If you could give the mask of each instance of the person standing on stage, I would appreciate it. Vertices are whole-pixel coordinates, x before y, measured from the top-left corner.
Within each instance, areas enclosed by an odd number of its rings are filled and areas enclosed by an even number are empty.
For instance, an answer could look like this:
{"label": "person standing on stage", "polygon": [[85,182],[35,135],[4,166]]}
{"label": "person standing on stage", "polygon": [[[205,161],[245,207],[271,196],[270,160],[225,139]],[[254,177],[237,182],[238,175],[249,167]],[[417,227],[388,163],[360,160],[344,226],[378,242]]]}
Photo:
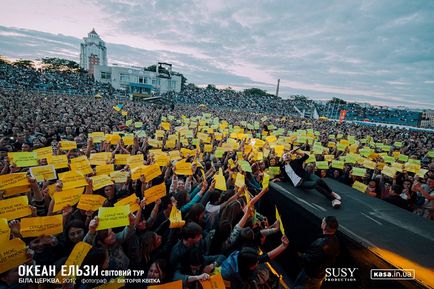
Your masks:
{"label": "person standing on stage", "polygon": [[340,251],[340,244],[336,234],[338,227],[338,220],[333,216],[328,216],[322,219],[321,227],[323,234],[318,239],[313,242],[305,253],[298,253],[303,267],[296,279],[294,286],[294,288],[316,289],[320,288],[325,278],[325,269],[333,266]]}
{"label": "person standing on stage", "polygon": [[[310,174],[303,168],[303,164],[305,160],[307,160],[309,156],[307,154],[300,152],[299,153],[297,148],[296,150],[292,150],[289,154],[284,154],[283,157],[284,163],[281,168],[281,178],[273,180],[275,182],[282,181],[282,180],[291,182],[295,187],[300,187],[306,189],[311,189],[315,188],[329,200],[330,200],[334,208],[338,208],[342,205],[341,198],[337,193],[333,192],[331,188],[326,184],[326,182],[312,173]],[[295,154],[299,157],[291,160],[291,155]]]}

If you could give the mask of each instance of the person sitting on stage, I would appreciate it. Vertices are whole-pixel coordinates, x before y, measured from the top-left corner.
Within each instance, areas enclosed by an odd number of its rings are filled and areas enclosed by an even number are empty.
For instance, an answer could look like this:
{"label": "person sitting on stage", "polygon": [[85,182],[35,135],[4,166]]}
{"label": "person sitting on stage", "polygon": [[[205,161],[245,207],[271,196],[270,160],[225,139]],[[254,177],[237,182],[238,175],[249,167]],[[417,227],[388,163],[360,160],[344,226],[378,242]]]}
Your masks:
{"label": "person sitting on stage", "polygon": [[312,243],[309,248],[305,253],[298,253],[303,267],[296,279],[294,286],[294,288],[319,289],[321,286],[325,278],[325,272],[326,268],[333,267],[337,256],[339,255],[340,249],[339,239],[335,236],[338,228],[338,220],[333,216],[328,216],[322,219],[321,227],[323,235]]}
{"label": "person sitting on stage", "polygon": [[[274,179],[273,181],[276,182],[284,180],[292,183],[296,187],[300,187],[306,189],[311,189],[315,188],[328,199],[332,202],[332,206],[335,208],[339,208],[342,205],[341,198],[337,193],[333,192],[331,188],[320,178],[313,173],[309,173],[303,169],[303,165],[304,161],[308,159],[308,155],[304,153],[299,153],[297,148],[297,150],[293,150],[288,154],[284,154],[283,157],[284,163],[281,168],[281,178]],[[291,160],[291,154],[295,154],[302,157]]]}

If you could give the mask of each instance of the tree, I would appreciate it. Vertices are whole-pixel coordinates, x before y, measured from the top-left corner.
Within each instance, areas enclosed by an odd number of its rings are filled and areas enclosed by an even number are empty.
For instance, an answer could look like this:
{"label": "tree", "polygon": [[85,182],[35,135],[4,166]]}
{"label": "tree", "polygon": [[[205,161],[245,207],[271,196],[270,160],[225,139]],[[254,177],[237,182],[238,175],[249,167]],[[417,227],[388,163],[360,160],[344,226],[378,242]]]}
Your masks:
{"label": "tree", "polygon": [[79,71],[80,69],[79,65],[77,62],[70,60],[59,58],[44,58],[43,57],[42,62],[44,65],[45,69],[49,70],[64,71],[64,70]]}
{"label": "tree", "polygon": [[29,68],[33,68],[33,61],[29,60],[25,60],[21,59],[16,61],[12,64],[17,67]]}
{"label": "tree", "polygon": [[335,97],[334,97],[329,101],[328,102],[328,103],[342,105],[347,103],[343,100],[339,98]]}
{"label": "tree", "polygon": [[206,88],[206,90],[217,91],[218,90],[215,85],[211,84],[208,84]]}
{"label": "tree", "polygon": [[257,96],[266,96],[269,94],[266,91],[258,88],[248,88],[250,89],[245,89],[243,92],[246,94]]}
{"label": "tree", "polygon": [[303,102],[307,101],[307,97],[303,95],[293,95],[289,97],[291,98],[291,99],[295,101],[303,101]]}

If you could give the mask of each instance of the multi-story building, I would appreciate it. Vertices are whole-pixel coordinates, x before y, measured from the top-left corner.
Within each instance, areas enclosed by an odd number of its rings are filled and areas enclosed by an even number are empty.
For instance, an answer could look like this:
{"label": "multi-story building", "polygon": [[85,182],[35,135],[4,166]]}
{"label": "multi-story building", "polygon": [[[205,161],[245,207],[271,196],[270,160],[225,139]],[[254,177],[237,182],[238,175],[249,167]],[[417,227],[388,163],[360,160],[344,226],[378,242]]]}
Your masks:
{"label": "multi-story building", "polygon": [[80,44],[80,67],[88,71],[92,76],[95,65],[107,65],[107,49],[105,43],[95,31],[93,28],[92,31],[88,33],[88,37],[84,37],[83,40],[84,42]]}
{"label": "multi-story building", "polygon": [[123,67],[115,65],[111,66],[103,65],[95,65],[93,75],[96,82],[109,83],[116,89],[123,89],[131,95],[148,95],[152,93],[163,93],[171,91],[177,92],[181,92],[181,76],[172,73],[169,78],[162,78],[154,71],[149,71],[144,68],[136,67]]}
{"label": "multi-story building", "polygon": [[434,128],[434,112],[433,110],[430,110],[422,112],[421,123],[421,125],[420,126],[424,128]]}

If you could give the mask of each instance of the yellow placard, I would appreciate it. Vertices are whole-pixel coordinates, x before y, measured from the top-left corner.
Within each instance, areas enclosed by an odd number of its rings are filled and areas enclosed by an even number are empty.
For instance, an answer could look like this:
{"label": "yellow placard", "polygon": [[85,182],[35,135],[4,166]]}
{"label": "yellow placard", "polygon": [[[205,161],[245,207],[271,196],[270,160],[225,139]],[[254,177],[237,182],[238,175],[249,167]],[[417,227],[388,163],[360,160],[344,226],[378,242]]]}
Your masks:
{"label": "yellow placard", "polygon": [[191,175],[193,174],[192,169],[192,163],[186,162],[177,162],[175,165],[175,174],[180,175]]}
{"label": "yellow placard", "polygon": [[80,197],[77,207],[79,209],[87,211],[95,211],[102,207],[106,199],[106,198],[100,195],[92,194],[82,194]]}
{"label": "yellow placard", "polygon": [[243,195],[246,199],[246,203],[249,204],[251,201],[251,195],[249,191],[248,192],[247,188],[245,188],[243,194]]}
{"label": "yellow placard", "polygon": [[366,159],[365,159],[363,163],[363,165],[365,168],[372,169],[372,170],[375,169],[376,165],[376,162]]}
{"label": "yellow placard", "polygon": [[136,167],[131,170],[131,179],[134,180],[138,180],[141,176],[142,174],[143,176],[143,171],[144,171],[146,167],[143,165],[141,165]]}
{"label": "yellow placard", "polygon": [[36,153],[34,152],[14,152],[13,155],[13,161],[17,167],[26,167],[37,166],[38,164],[38,158]]}
{"label": "yellow placard", "polygon": [[381,173],[388,176],[393,178],[395,176],[396,172],[395,168],[394,167],[384,166],[382,170],[381,169]]}
{"label": "yellow placard", "polygon": [[132,155],[126,154],[115,154],[115,164],[118,165],[126,165],[128,161],[128,158]]}
{"label": "yellow placard", "polygon": [[72,206],[78,203],[83,192],[84,188],[80,187],[82,188],[76,188],[54,193],[53,198],[55,203],[54,205],[53,212],[56,212],[61,210],[68,205]]}
{"label": "yellow placard", "polygon": [[168,155],[164,154],[158,154],[160,155],[156,155],[155,159],[155,163],[159,165],[161,167],[167,166],[168,165],[170,161],[170,157]]}
{"label": "yellow placard", "polygon": [[195,154],[195,150],[191,150],[186,148],[181,148],[180,153],[181,153],[183,157],[187,157],[187,155],[192,156],[196,155]]}
{"label": "yellow placard", "polygon": [[163,122],[162,121],[161,126],[164,130],[170,130],[170,123],[168,122]]}
{"label": "yellow placard", "polygon": [[207,144],[205,145],[204,146],[204,152],[212,152],[213,150],[213,145],[211,144]]}
{"label": "yellow placard", "polygon": [[177,150],[172,150],[174,151],[169,151],[169,156],[171,161],[174,160],[179,160],[181,159],[180,152]]}
{"label": "yellow placard", "polygon": [[244,186],[245,184],[245,176],[241,173],[237,173],[235,181],[235,186],[236,186],[240,188]]}
{"label": "yellow placard", "polygon": [[8,220],[4,218],[0,218],[0,244],[4,242],[9,240],[10,236],[10,228],[8,224]]}
{"label": "yellow placard", "polygon": [[352,171],[351,172],[353,176],[359,176],[364,177],[366,174],[366,169],[364,168],[353,167]]}
{"label": "yellow placard", "polygon": [[135,144],[134,143],[134,135],[125,135],[122,139],[124,143],[124,145],[128,145],[127,146]]}
{"label": "yellow placard", "polygon": [[421,167],[417,173],[416,173],[419,177],[424,178],[426,173],[429,171],[426,169],[422,169]]}
{"label": "yellow placard", "polygon": [[163,197],[166,196],[166,186],[164,182],[160,184],[153,186],[150,188],[146,190],[145,189],[144,195],[146,199],[146,205],[150,204]]}
{"label": "yellow placard", "polygon": [[344,167],[344,162],[342,161],[333,160],[331,166],[332,168],[343,169]]}
{"label": "yellow placard", "polygon": [[42,235],[55,235],[63,232],[63,217],[60,213],[59,215],[46,216],[40,217],[36,217],[24,218],[20,221],[21,226],[20,232],[23,238],[32,237],[38,237]]}
{"label": "yellow placard", "polygon": [[35,151],[38,159],[39,160],[46,158],[47,159],[53,155],[53,150],[51,146],[47,147],[45,147],[33,150]]}
{"label": "yellow placard", "polygon": [[219,170],[218,174],[213,177],[217,180],[216,181],[215,188],[220,190],[225,191],[227,190],[226,184],[226,180],[223,173],[222,168],[219,168]]}
{"label": "yellow placard", "polygon": [[180,228],[184,226],[186,221],[182,220],[182,216],[181,211],[176,208],[176,206],[172,206],[169,218],[170,223],[169,228]]}
{"label": "yellow placard", "polygon": [[105,165],[100,165],[96,166],[95,170],[97,175],[101,175],[105,174],[107,175],[114,171],[114,165],[112,164],[103,164]]}
{"label": "yellow placard", "polygon": [[161,175],[162,173],[158,164],[151,164],[153,165],[145,166],[145,167],[142,171],[142,173],[145,177],[145,181],[148,182]]}
{"label": "yellow placard", "polygon": [[27,261],[26,250],[26,243],[19,238],[15,238],[4,242],[0,248],[0,274],[17,267],[22,264],[23,264]]}
{"label": "yellow placard", "polygon": [[149,145],[155,148],[161,148],[162,146],[162,141],[160,141],[157,139],[149,139],[148,142]]}
{"label": "yellow placard", "polygon": [[59,173],[59,180],[61,180],[63,184],[63,189],[77,188],[78,187],[87,186],[88,184],[85,178],[81,173],[74,171],[67,171],[69,172]]}
{"label": "yellow placard", "polygon": [[122,199],[114,204],[115,207],[123,206],[125,205],[129,205],[130,207],[130,212],[133,213],[139,210],[140,208],[139,204],[137,202],[138,197],[134,194],[131,194],[131,195],[127,197]]}
{"label": "yellow placard", "polygon": [[167,140],[165,144],[165,148],[167,149],[171,149],[175,148],[176,144],[176,140],[174,139],[170,140]]}
{"label": "yellow placard", "polygon": [[90,137],[92,137],[93,141],[93,143],[100,143],[104,141],[105,140],[105,136],[104,132],[93,132],[88,135]]}
{"label": "yellow placard", "polygon": [[130,205],[123,205],[125,206],[111,207],[101,207],[98,211],[98,215],[99,221],[98,225],[97,230],[104,230],[104,229],[120,227],[129,225],[129,218],[128,216],[130,212]]}
{"label": "yellow placard", "polygon": [[27,173],[23,172],[24,173],[14,173],[10,174],[0,175],[0,190],[4,190],[10,188],[24,186],[30,185],[30,184],[27,177]]}
{"label": "yellow placard", "polygon": [[28,203],[28,197],[26,196],[18,196],[20,197],[16,197],[3,200],[0,200],[0,218],[4,218],[8,220],[8,221],[11,220],[21,218],[30,215],[32,213]]}
{"label": "yellow placard", "polygon": [[48,163],[54,165],[55,169],[66,168],[68,168],[68,160],[67,155],[53,155],[47,159]]}
{"label": "yellow placard", "polygon": [[[79,268],[82,263],[90,250],[93,246],[85,242],[81,241],[76,244],[73,249],[66,261],[64,265],[69,267],[70,266],[76,266],[76,268]],[[61,284],[64,277],[73,278],[76,276],[72,275],[64,276],[61,274],[62,270],[57,274],[56,278],[59,278]],[[73,271],[76,272],[76,270]]]}
{"label": "yellow placard", "polygon": [[93,190],[97,190],[106,186],[114,185],[113,184],[113,182],[110,176],[106,175],[99,175],[91,177],[92,180]]}
{"label": "yellow placard", "polygon": [[352,186],[355,189],[364,193],[365,193],[368,186],[358,181],[355,181]]}
{"label": "yellow placard", "polygon": [[45,180],[53,180],[57,179],[57,176],[54,165],[45,165],[47,166],[42,166],[34,167],[30,168],[30,172],[33,178],[34,177],[36,180],[36,181],[41,182]]}
{"label": "yellow placard", "polygon": [[71,171],[76,171],[81,173],[84,175],[90,174],[93,173],[89,160],[85,157],[84,158],[80,157],[80,158],[71,159],[71,163],[70,165]]}
{"label": "yellow placard", "polygon": [[283,236],[284,234],[285,236],[285,232],[282,220],[278,210],[276,206],[275,208],[275,212],[276,220],[279,221],[280,230]]}
{"label": "yellow placard", "polygon": [[225,284],[221,274],[215,274],[217,275],[212,275],[209,280],[200,281],[200,283],[202,287],[202,289],[226,289]]}
{"label": "yellow placard", "polygon": [[8,197],[13,196],[18,194],[30,192],[31,190],[30,186],[18,186],[20,187],[15,187],[9,188],[4,190],[3,197]]}
{"label": "yellow placard", "polygon": [[276,156],[281,157],[283,156],[284,150],[284,146],[282,145],[276,145],[274,149],[275,151]]}
{"label": "yellow placard", "polygon": [[182,280],[178,280],[176,281],[175,281],[159,285],[155,285],[147,286],[148,289],[183,289]]}
{"label": "yellow placard", "polygon": [[60,149],[63,150],[69,150],[76,149],[77,147],[77,143],[74,141],[61,140],[60,143]]}
{"label": "yellow placard", "polygon": [[264,189],[268,187],[269,186],[270,176],[267,174],[265,172],[263,177],[262,184],[262,188]]}
{"label": "yellow placard", "polygon": [[124,171],[113,171],[115,172],[111,172],[110,175],[111,178],[114,183],[126,183],[128,179],[128,172]]}
{"label": "yellow placard", "polygon": [[89,161],[91,165],[104,165],[111,160],[112,154],[109,152],[99,152],[101,153],[96,153],[90,154],[90,156]]}
{"label": "yellow placard", "polygon": [[112,134],[110,138],[110,144],[112,145],[116,145],[120,142],[121,138],[122,137],[118,134]]}
{"label": "yellow placard", "polygon": [[131,169],[136,168],[134,167],[140,166],[144,164],[144,156],[143,154],[140,154],[136,155],[132,155],[128,157],[127,162],[127,163]]}
{"label": "yellow placard", "polygon": [[[132,155],[126,154],[116,154],[115,157],[115,165],[126,165],[128,162],[128,158]],[[143,159],[140,161],[143,162]]]}

